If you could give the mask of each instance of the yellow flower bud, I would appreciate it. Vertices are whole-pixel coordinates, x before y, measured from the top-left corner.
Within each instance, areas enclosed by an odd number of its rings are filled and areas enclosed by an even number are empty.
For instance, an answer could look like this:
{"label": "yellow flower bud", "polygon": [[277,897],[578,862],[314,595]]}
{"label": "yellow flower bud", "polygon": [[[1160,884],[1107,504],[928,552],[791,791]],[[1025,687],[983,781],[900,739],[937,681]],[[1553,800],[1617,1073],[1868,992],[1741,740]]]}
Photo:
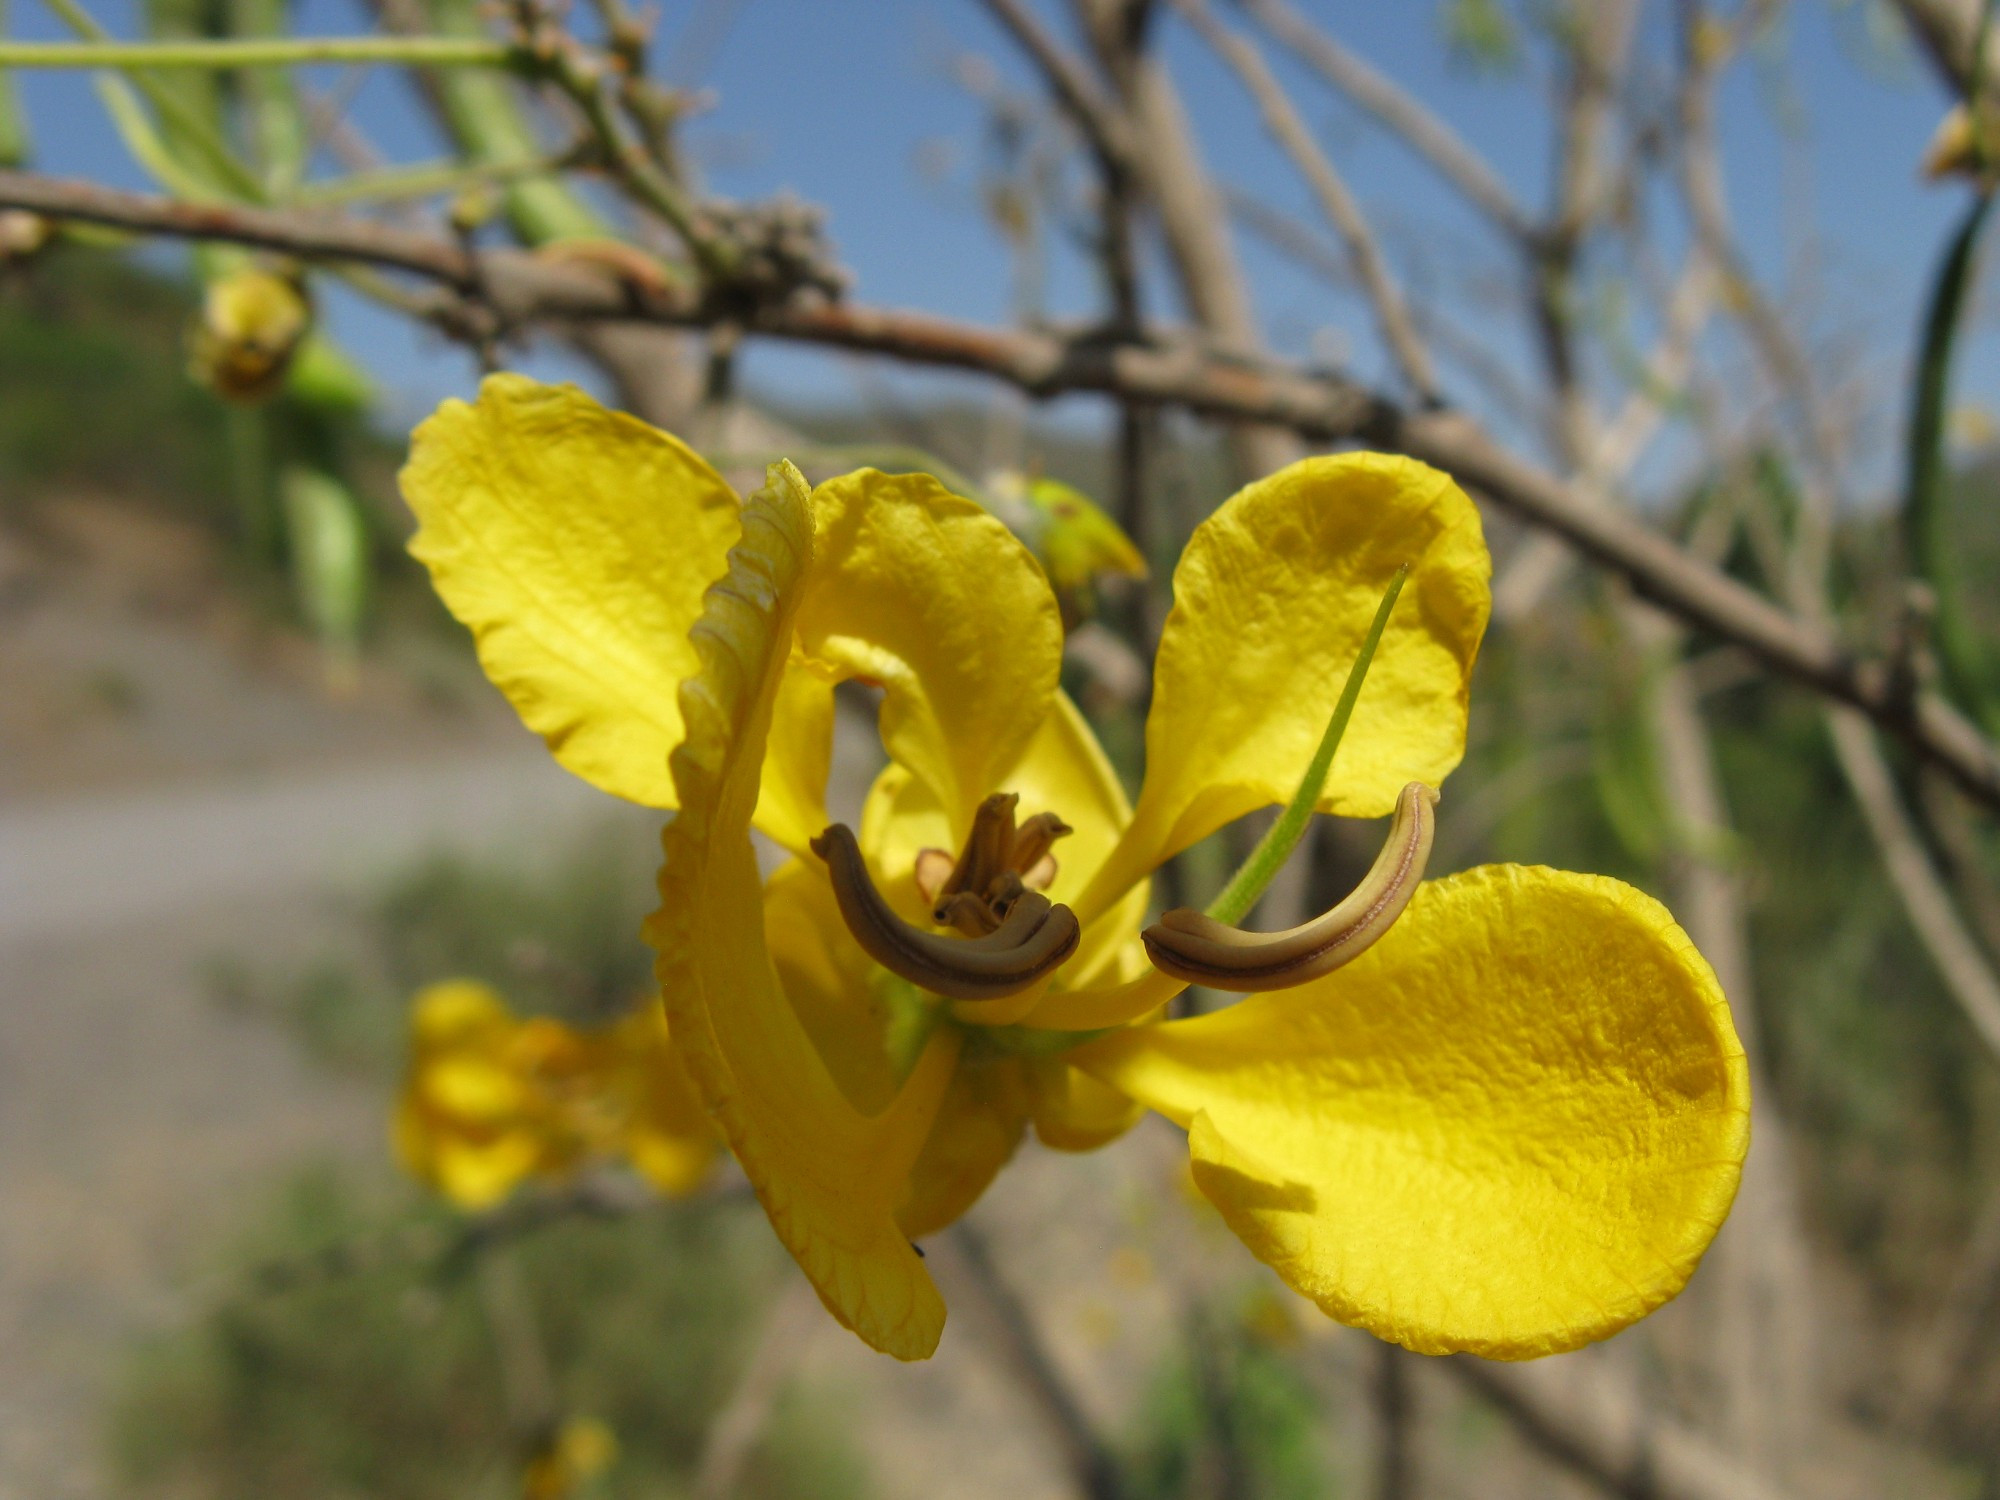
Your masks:
{"label": "yellow flower bud", "polygon": [[190,335],[190,372],[193,378],[229,400],[257,403],[275,393],[312,324],[312,309],[301,285],[291,278],[268,270],[246,269],[223,276],[208,285],[201,314]]}

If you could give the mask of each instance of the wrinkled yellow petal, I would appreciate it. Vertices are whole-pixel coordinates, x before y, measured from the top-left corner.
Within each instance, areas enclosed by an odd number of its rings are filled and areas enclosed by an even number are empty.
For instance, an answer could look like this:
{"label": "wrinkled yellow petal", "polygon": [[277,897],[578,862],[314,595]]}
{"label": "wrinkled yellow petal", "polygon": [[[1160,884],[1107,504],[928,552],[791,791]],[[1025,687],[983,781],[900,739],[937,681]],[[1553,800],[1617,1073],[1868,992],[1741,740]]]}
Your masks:
{"label": "wrinkled yellow petal", "polygon": [[1146,777],[1128,836],[1077,907],[1085,921],[1157,864],[1250,810],[1287,801],[1298,787],[1396,568],[1408,563],[1411,574],[1384,634],[1318,806],[1322,812],[1361,817],[1385,816],[1410,780],[1437,786],[1463,755],[1470,673],[1488,617],[1490,563],[1476,509],[1449,476],[1411,459],[1365,453],[1308,458],[1241,490],[1196,529],[1175,570],[1174,607],[1161,636],[1146,734]]}
{"label": "wrinkled yellow petal", "polygon": [[821,485],[814,493],[814,586],[797,613],[801,652],[840,675],[863,678],[885,689],[879,724],[889,755],[926,784],[956,832],[963,834],[979,801],[995,790],[1048,713],[1060,666],[1062,632],[1055,599],[1032,556],[999,521],[973,502],[951,494],[927,474],[893,476],[867,468]]}
{"label": "wrinkled yellow petal", "polygon": [[692,635],[701,668],[682,685],[679,702],[688,733],[670,759],[681,811],[664,829],[659,909],[646,926],[674,1040],[707,1107],[722,1128],[777,1231],[833,1314],[873,1346],[904,1359],[928,1357],[943,1330],[944,1304],[896,1220],[910,1175],[956,1064],[959,1034],[947,1026],[935,1030],[898,1095],[879,1115],[865,1116],[849,1103],[781,989],[764,934],[762,885],[750,836],[765,747],[799,604],[819,583],[808,494],[790,465],[773,465],[771,483],[744,507],[742,541],[730,552],[728,573],[707,595]]}
{"label": "wrinkled yellow petal", "polygon": [[1537,868],[1496,865],[1424,885],[1393,932],[1349,967],[1299,989],[1260,995],[1208,1016],[1120,1032],[1068,1054],[1077,1065],[1189,1128],[1195,1180],[1250,1249],[1333,1317],[1420,1351],[1518,1359],[1560,1352],[1610,1335],[1677,1294],[1730,1207],[1749,1137],[1746,1063],[1712,971],[1658,902],[1614,880]]}
{"label": "wrinkled yellow petal", "polygon": [[1003,1056],[962,1060],[911,1176],[909,1195],[897,1216],[904,1233],[914,1241],[952,1224],[970,1208],[1015,1153],[1024,1133],[1030,1103],[1020,1060]]}
{"label": "wrinkled yellow petal", "polygon": [[607,792],[650,806],[675,806],[666,757],[683,733],[675,690],[697,665],[687,633],[740,530],[736,497],[707,463],[675,438],[600,405],[576,388],[548,386],[504,373],[483,381],[477,404],[448,401],[416,431],[401,487],[421,526],[410,544],[450,611],[473,631],[484,671],[566,768]]}

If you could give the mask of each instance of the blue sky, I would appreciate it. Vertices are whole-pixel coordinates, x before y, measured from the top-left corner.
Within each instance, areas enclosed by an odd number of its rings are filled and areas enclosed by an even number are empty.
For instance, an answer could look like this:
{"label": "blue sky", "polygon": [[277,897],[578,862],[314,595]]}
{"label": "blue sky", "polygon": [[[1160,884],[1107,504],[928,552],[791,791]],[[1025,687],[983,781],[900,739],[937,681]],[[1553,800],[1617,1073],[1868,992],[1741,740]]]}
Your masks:
{"label": "blue sky", "polygon": [[[1008,85],[1029,92],[1036,84],[975,0],[741,0],[704,76],[718,102],[687,134],[713,190],[744,199],[786,188],[829,209],[831,232],[861,298],[989,321],[1010,316],[1008,257],[979,207],[983,109],[953,78],[953,61],[971,53],[988,58]],[[1924,286],[1965,190],[1921,184],[1914,168],[1944,102],[1918,58],[1872,46],[1864,4],[1795,6],[1782,43],[1787,66],[1740,65],[1722,102],[1735,216],[1758,267],[1816,314],[1815,325],[1882,370],[1885,391],[1908,356]],[[1305,9],[1431,104],[1475,142],[1531,206],[1544,200],[1550,151],[1534,66],[1510,78],[1474,77],[1445,54],[1436,5],[1306,1]],[[1302,73],[1285,74],[1377,224],[1392,256],[1420,277],[1507,266],[1492,238],[1414,159]],[[1218,175],[1249,194],[1310,220],[1312,201],[1264,135],[1235,82],[1170,14],[1160,33]],[[1372,377],[1383,372],[1364,313],[1246,237],[1243,246],[1260,313],[1275,344],[1291,355],[1337,359]],[[31,77],[24,86],[42,169],[148,186],[106,123],[85,75]],[[344,298],[331,310],[338,335],[377,370],[406,412],[472,386],[467,356]],[[852,398],[856,368],[844,357],[761,346],[747,358],[747,378],[765,388],[824,401]],[[418,159],[436,149],[399,80],[385,70],[372,73],[353,98],[352,117],[389,153]],[[1089,314],[1096,288],[1081,257],[1064,252],[1052,266],[1047,309],[1058,317]],[[2000,355],[1983,336],[1969,348],[1959,382],[1963,396],[1994,406]],[[362,13],[348,0],[304,0],[303,26],[320,32],[359,30]],[[1467,327],[1513,359],[1525,348],[1513,319],[1467,310]],[[39,0],[13,0],[11,30],[27,38],[65,35]],[[710,5],[668,0],[662,34],[669,38]],[[132,33],[132,7],[124,3],[98,11],[116,32]],[[901,380],[917,392],[953,389],[954,379],[933,374]]]}

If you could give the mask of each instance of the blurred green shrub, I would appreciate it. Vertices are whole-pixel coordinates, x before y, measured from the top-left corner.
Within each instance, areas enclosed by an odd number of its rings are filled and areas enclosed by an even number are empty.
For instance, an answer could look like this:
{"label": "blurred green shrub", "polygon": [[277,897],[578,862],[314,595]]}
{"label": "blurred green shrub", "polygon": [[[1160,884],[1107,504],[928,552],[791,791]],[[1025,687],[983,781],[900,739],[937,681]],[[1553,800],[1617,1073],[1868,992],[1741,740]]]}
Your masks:
{"label": "blurred green shrub", "polygon": [[[117,1476],[125,1494],[215,1500],[481,1500],[517,1497],[532,1444],[510,1413],[494,1326],[473,1265],[390,1263],[276,1289],[251,1290],[250,1268],[307,1257],[326,1246],[378,1236],[411,1218],[368,1209],[335,1173],[303,1172],[219,1266],[221,1282],[246,1288],[205,1305],[185,1328],[145,1344],[124,1372],[108,1432]],[[615,1220],[562,1220],[506,1247],[552,1380],[555,1416],[596,1419],[616,1436],[617,1458],[579,1494],[610,1500],[685,1494],[713,1415],[732,1389],[783,1255],[749,1204],[713,1201],[672,1204]],[[840,1500],[865,1493],[862,1460],[840,1431],[841,1411],[820,1393],[797,1391],[779,1406],[745,1472],[739,1493],[777,1500]]]}
{"label": "blurred green shrub", "polygon": [[548,1014],[576,1024],[598,1024],[628,1010],[651,986],[651,956],[637,934],[652,905],[657,842],[650,829],[622,820],[592,828],[538,867],[503,866],[443,855],[399,874],[359,903],[361,942],[322,954],[300,968],[274,971],[231,959],[213,964],[209,980],[220,1002],[285,1024],[320,1063],[388,1081],[404,1062],[410,997],[425,984],[454,976],[484,980],[499,990],[520,1015]]}
{"label": "blurred green shrub", "polygon": [[1285,1308],[1270,1316],[1268,1290],[1259,1288],[1232,1317],[1219,1317],[1210,1309],[1191,1319],[1183,1344],[1155,1374],[1140,1403],[1124,1446],[1124,1480],[1132,1500],[1183,1500],[1206,1495],[1243,1495],[1265,1500],[1325,1500],[1332,1481],[1320,1447],[1324,1413],[1291,1354],[1296,1339]]}

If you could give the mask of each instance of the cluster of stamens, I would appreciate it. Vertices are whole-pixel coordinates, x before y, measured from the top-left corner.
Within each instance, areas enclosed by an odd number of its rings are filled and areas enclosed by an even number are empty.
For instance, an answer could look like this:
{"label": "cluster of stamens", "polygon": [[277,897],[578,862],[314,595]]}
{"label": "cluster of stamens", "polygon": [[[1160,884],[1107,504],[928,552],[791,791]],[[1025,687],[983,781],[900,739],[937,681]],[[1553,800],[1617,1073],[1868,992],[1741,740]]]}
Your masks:
{"label": "cluster of stamens", "polygon": [[[916,859],[915,882],[936,924],[962,936],[928,932],[902,919],[874,886],[854,835],[845,825],[830,825],[811,846],[826,861],[841,916],[863,950],[894,974],[951,999],[977,1001],[1017,994],[1047,979],[1075,950],[1081,934],[1075,913],[1041,894],[1057,874],[1052,845],[1073,830],[1048,811],[1016,824],[1017,794],[1003,793],[985,799],[957,859],[940,849],[924,849]],[[1283,932],[1248,932],[1187,908],[1168,911],[1142,935],[1151,964],[1173,978],[1239,993],[1292,988],[1355,960],[1395,924],[1422,880],[1435,833],[1436,790],[1412,781],[1400,795],[1388,838],[1367,875],[1347,898],[1314,920]]]}
{"label": "cluster of stamens", "polygon": [[915,869],[916,884],[937,923],[976,938],[996,931],[1024,892],[1046,890],[1058,873],[1052,849],[1056,841],[1074,832],[1056,813],[1044,811],[1017,825],[1018,793],[996,793],[982,801],[964,846],[955,861],[945,849],[927,848],[918,853]]}
{"label": "cluster of stamens", "polygon": [[956,860],[943,850],[926,849],[917,857],[915,879],[936,923],[963,936],[928,932],[902,919],[873,884],[853,832],[844,825],[830,825],[811,846],[825,860],[842,918],[862,949],[891,972],[932,992],[957,1000],[989,1000],[1020,993],[1050,976],[1075,950],[1081,930],[1073,911],[1041,894],[1056,873],[1052,844],[1071,831],[1054,813],[1042,813],[1016,825],[1017,794],[991,795],[981,804],[964,847]]}

